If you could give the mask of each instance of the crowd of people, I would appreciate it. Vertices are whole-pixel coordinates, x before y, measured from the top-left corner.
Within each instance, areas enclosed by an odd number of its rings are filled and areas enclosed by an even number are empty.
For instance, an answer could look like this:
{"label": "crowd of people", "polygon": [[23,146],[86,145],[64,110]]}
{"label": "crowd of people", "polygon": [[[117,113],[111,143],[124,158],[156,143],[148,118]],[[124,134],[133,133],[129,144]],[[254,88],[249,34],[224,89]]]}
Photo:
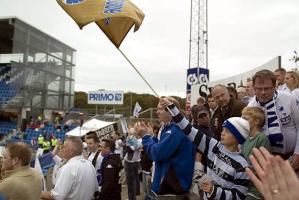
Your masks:
{"label": "crowd of people", "polygon": [[[247,80],[246,85],[234,88],[219,84],[213,87],[210,95],[206,98],[200,97],[196,105],[191,108],[190,115],[181,111],[179,103],[173,98],[169,97],[160,98],[157,108],[157,116],[160,123],[152,123],[138,122],[131,127],[125,139],[115,131],[109,138],[99,139],[95,132],[89,132],[84,138],[72,137],[67,137],[64,143],[58,140],[51,154],[55,163],[53,174],[53,187],[46,192],[42,190],[42,179],[40,174],[28,167],[32,152],[24,143],[12,143],[6,146],[2,167],[3,176],[0,182],[0,194],[6,199],[83,200],[120,200],[124,178],[127,185],[128,200],[135,200],[143,188],[144,200],[165,199],[217,199],[222,200],[239,199],[256,200],[260,199],[273,200],[299,200],[299,181],[297,175],[299,168],[299,79],[297,72],[287,72],[281,67],[274,72],[264,70],[256,72],[253,77]],[[141,174],[143,186],[139,186]]]}
{"label": "crowd of people", "polygon": [[[6,143],[14,142],[18,142],[18,141],[26,143],[30,145],[34,152],[39,148],[43,149],[44,153],[50,152],[57,144],[59,140],[63,140],[65,136],[65,133],[76,127],[78,125],[73,124],[71,120],[66,123],[62,124],[62,119],[56,116],[52,121],[46,120],[48,119],[43,119],[41,115],[35,117],[30,115],[28,122],[24,127],[16,129],[17,128],[13,129],[6,134],[0,134],[0,146],[5,146]],[[59,137],[57,137],[56,133],[60,133]],[[7,119],[11,121],[13,119]]]}

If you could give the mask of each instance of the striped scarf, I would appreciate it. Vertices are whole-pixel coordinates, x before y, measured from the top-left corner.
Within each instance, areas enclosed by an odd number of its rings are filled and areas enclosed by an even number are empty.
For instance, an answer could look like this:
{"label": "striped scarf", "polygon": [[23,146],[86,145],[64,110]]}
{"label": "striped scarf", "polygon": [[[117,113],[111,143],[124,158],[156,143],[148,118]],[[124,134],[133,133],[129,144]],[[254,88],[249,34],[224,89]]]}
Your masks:
{"label": "striped scarf", "polygon": [[276,105],[277,91],[275,91],[274,95],[271,101],[267,102],[268,103],[263,104],[256,99],[259,105],[265,109],[266,119],[264,128],[263,132],[268,133],[268,137],[271,143],[272,147],[284,148],[283,147],[283,139],[284,139],[282,134],[280,122],[278,118],[278,116],[276,112]]}

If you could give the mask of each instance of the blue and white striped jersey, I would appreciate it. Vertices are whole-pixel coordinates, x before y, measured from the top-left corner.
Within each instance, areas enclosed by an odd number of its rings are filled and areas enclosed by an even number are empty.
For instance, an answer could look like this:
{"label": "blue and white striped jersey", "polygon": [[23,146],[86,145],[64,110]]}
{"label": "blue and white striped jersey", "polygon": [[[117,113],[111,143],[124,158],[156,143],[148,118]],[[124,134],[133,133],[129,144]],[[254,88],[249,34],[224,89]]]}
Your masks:
{"label": "blue and white striped jersey", "polygon": [[248,163],[246,159],[242,156],[240,152],[231,152],[226,149],[224,145],[223,145],[215,139],[207,136],[192,126],[190,122],[184,117],[176,107],[172,103],[169,107],[173,116],[173,121],[181,128],[191,141],[192,141],[207,160],[207,174],[211,179],[214,185],[214,191],[209,195],[205,194],[205,199],[215,199],[224,200],[245,199],[247,192],[248,188],[249,178],[245,172],[245,168],[248,167]]}

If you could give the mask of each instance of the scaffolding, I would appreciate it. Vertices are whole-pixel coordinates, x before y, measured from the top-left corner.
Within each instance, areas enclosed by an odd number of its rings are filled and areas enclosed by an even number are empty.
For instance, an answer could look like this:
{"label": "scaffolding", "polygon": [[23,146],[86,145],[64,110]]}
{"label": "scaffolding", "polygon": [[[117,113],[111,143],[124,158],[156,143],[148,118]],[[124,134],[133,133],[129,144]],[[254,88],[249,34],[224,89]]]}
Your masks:
{"label": "scaffolding", "polygon": [[189,68],[195,68],[195,67],[199,68],[204,68],[208,69],[208,5],[207,0],[191,0],[191,6],[190,29],[189,52]]}

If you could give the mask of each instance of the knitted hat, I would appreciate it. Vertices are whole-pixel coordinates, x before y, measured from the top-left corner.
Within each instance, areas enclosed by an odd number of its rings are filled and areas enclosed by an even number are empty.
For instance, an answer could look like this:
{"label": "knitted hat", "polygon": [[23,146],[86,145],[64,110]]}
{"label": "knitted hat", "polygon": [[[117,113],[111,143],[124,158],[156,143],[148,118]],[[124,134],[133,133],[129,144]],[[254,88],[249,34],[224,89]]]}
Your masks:
{"label": "knitted hat", "polygon": [[239,142],[241,144],[243,144],[248,136],[249,134],[250,129],[248,121],[242,118],[238,117],[232,117],[226,120],[225,120],[222,126],[223,127],[229,130],[236,138]]}

